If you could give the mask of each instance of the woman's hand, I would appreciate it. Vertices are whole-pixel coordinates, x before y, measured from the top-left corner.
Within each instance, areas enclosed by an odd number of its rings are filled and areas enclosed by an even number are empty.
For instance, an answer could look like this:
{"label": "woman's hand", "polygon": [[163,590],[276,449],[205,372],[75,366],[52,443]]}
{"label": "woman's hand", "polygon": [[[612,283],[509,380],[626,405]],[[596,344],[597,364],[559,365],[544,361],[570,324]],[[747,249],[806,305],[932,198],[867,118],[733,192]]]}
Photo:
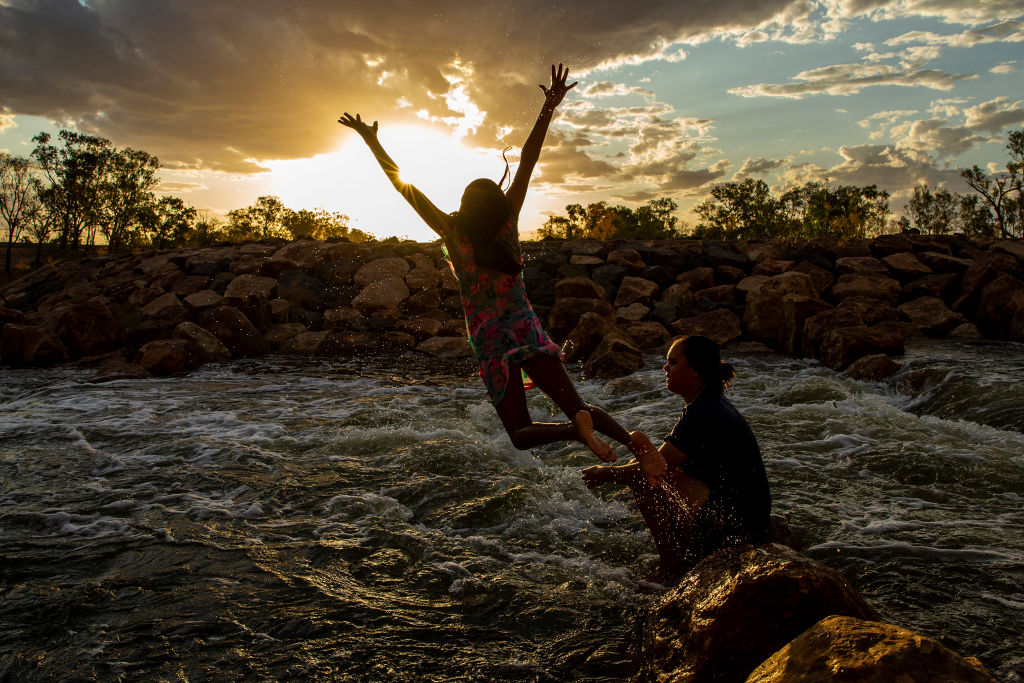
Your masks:
{"label": "woman's hand", "polygon": [[362,121],[359,114],[353,116],[346,112],[338,119],[339,123],[354,130],[364,138],[364,140],[376,139],[378,128],[378,122],[375,120],[371,126]]}
{"label": "woman's hand", "polygon": [[539,86],[545,94],[546,98],[545,107],[553,110],[562,100],[567,92],[577,85],[578,80],[567,86],[566,82],[568,74],[568,68],[566,68],[560,63],[556,69],[555,65],[550,66],[552,75],[550,88],[546,88],[542,85]]}

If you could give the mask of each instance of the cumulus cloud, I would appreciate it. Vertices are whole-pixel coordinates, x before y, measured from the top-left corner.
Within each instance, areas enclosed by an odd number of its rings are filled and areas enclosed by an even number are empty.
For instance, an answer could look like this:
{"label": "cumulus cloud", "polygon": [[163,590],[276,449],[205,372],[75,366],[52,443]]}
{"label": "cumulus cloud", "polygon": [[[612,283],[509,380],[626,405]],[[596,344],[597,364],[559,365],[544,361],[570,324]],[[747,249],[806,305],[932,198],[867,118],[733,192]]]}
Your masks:
{"label": "cumulus cloud", "polygon": [[989,72],[995,74],[1005,74],[1014,72],[1016,69],[1016,60],[1012,60],[998,64],[989,69]]}
{"label": "cumulus cloud", "polygon": [[966,126],[974,130],[994,133],[1001,132],[1008,128],[1021,125],[1024,121],[1024,99],[1012,103],[1007,97],[998,97],[965,110]]}

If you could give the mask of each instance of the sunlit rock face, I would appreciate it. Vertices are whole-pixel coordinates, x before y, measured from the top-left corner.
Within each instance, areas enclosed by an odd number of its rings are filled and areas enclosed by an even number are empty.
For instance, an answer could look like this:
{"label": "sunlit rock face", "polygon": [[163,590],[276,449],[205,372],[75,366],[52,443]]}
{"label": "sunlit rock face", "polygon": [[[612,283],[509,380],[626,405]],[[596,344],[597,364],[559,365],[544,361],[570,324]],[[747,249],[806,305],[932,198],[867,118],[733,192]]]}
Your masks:
{"label": "sunlit rock face", "polygon": [[[596,334],[590,325],[583,354],[577,339],[572,357],[608,377],[629,373],[643,352],[663,353],[674,335],[704,334],[724,345],[757,342],[781,353],[814,358],[839,370],[870,354],[901,355],[905,340],[919,336],[1024,340],[1024,249],[1015,241],[980,242],[943,236],[890,235],[872,239],[747,242],[703,242],[699,240],[523,242],[524,281],[534,309],[556,343],[568,339],[587,312],[607,320],[606,330]],[[59,263],[29,273],[0,291],[0,358],[7,365],[46,365],[111,353],[127,361],[152,340],[181,338],[180,324],[194,324],[212,334],[236,358],[272,352],[294,355],[387,353],[450,348],[444,338],[465,336],[457,281],[436,244],[322,242],[302,240],[290,243],[268,242],[152,253],[103,256]],[[224,352],[204,350],[191,333],[191,365],[224,359]],[[366,334],[338,344],[320,332]],[[591,357],[602,346],[601,358]]]}
{"label": "sunlit rock face", "polygon": [[746,680],[750,683],[829,683],[838,680],[859,681],[867,683],[888,683],[892,681],[956,681],[966,683],[995,683],[996,679],[976,659],[963,657],[935,641],[894,625],[842,616],[830,616],[817,623],[759,665]]}
{"label": "sunlit rock face", "polygon": [[768,544],[764,546],[731,548],[714,553],[703,560],[650,610],[644,630],[643,669],[648,680],[700,681],[742,681],[763,661],[821,619],[836,614],[872,620],[879,615],[839,573],[782,545]]}

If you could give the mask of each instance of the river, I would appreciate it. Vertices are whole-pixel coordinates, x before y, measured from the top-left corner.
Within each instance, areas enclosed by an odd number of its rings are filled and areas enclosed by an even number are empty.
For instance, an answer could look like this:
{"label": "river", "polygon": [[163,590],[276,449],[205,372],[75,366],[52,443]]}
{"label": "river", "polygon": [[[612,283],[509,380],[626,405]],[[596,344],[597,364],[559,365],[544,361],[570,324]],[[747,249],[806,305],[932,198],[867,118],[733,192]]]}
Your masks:
{"label": "river", "polygon": [[[584,488],[578,472],[595,459],[575,443],[519,453],[510,445],[468,362],[443,363],[411,356],[338,361],[272,358],[207,366],[185,377],[89,384],[88,368],[0,370],[0,677],[35,679],[342,680],[622,680],[636,673],[644,609],[666,589],[652,580],[656,551],[626,490]],[[839,570],[890,620],[979,658],[1004,681],[1024,681],[1024,385],[1024,346],[1006,343],[919,342],[909,347],[900,374],[881,383],[853,381],[807,360],[763,355],[732,356],[739,373],[730,397],[754,428],[763,450],[777,512],[806,540],[805,553]],[[624,424],[659,437],[668,432],[683,406],[665,391],[659,359],[651,356],[644,372],[608,383],[580,379],[581,394],[609,409]],[[529,393],[535,417],[555,419],[552,405],[537,392]]]}

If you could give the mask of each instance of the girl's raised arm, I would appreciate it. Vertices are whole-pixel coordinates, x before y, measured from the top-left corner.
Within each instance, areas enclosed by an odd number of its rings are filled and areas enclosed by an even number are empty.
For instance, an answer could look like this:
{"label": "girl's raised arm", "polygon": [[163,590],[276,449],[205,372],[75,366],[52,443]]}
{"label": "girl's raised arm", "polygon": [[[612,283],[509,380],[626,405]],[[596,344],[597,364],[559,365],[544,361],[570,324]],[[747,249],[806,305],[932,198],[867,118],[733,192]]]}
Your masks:
{"label": "girl's raised arm", "polygon": [[346,112],[338,119],[339,123],[354,130],[362,137],[391,183],[402,195],[431,229],[445,240],[450,236],[451,230],[448,215],[441,211],[420,191],[413,185],[403,182],[399,176],[399,170],[397,165],[382,147],[377,137],[378,122],[374,121],[372,126],[362,121],[359,114],[353,116]]}
{"label": "girl's raised arm", "polygon": [[566,86],[568,69],[559,64],[557,70],[553,64],[551,68],[552,75],[550,88],[539,86],[545,94],[545,101],[537,120],[522,150],[520,162],[513,180],[506,194],[514,214],[518,216],[524,201],[530,178],[539,156],[543,141],[554,111],[569,90],[576,86],[578,81]]}

